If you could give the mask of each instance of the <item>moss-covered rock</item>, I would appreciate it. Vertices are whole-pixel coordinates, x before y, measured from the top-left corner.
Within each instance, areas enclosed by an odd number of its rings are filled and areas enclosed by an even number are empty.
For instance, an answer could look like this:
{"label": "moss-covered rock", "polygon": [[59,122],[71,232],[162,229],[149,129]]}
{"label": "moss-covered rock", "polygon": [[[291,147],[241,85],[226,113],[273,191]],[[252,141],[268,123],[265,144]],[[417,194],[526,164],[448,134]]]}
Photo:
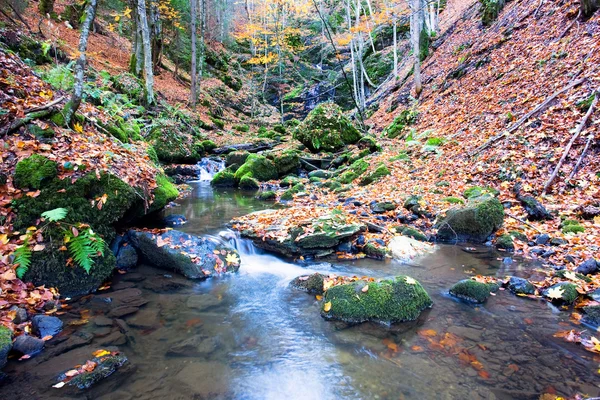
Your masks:
{"label": "moss-covered rock", "polygon": [[493,283],[484,283],[469,279],[465,279],[455,284],[449,291],[451,295],[464,300],[475,303],[484,303],[490,295],[498,290],[499,286]]}
{"label": "moss-covered rock", "polygon": [[568,234],[575,234],[585,232],[585,229],[577,220],[567,219],[561,222],[561,229],[563,233]]}
{"label": "moss-covered rock", "polygon": [[246,161],[235,173],[235,179],[238,183],[244,176],[249,175],[259,181],[267,181],[275,179],[278,177],[277,169],[274,163],[270,160],[263,156],[255,154],[252,154],[247,157]]}
{"label": "moss-covered rock", "polygon": [[383,136],[393,139],[404,135],[406,128],[416,122],[417,116],[418,115],[416,111],[405,109],[398,115],[390,125],[385,128],[383,132]]}
{"label": "moss-covered rock", "polygon": [[214,175],[212,180],[211,185],[215,187],[235,187],[236,183],[235,177],[233,172],[229,168],[221,171]]}
{"label": "moss-covered rock", "polygon": [[384,165],[386,164],[381,163],[374,171],[368,174],[364,177],[361,179],[360,184],[362,186],[368,185],[372,183],[377,181],[383,177],[391,174],[389,169]]}
{"label": "moss-covered rock", "polygon": [[456,197],[451,196],[449,197],[443,198],[442,201],[452,204],[463,204],[465,203],[464,200]]}
{"label": "moss-covered rock", "polygon": [[280,196],[280,200],[285,201],[289,201],[293,200],[294,194],[300,193],[301,192],[305,190],[305,185],[301,183],[298,183],[293,186],[287,190]]}
{"label": "moss-covered rock", "polygon": [[428,241],[428,237],[419,230],[415,228],[406,226],[396,230],[398,232],[404,236],[407,236],[414,239],[419,241],[426,242]]}
{"label": "moss-covered rock", "polygon": [[488,187],[473,186],[466,189],[463,193],[463,197],[469,199],[478,198],[484,196],[490,197],[490,196],[494,197],[498,195],[499,192],[495,189],[490,187]]}
{"label": "moss-covered rock", "polygon": [[94,358],[91,360],[97,365],[92,371],[86,371],[75,376],[70,381],[66,374],[59,374],[58,381],[68,381],[67,385],[77,388],[79,390],[85,390],[90,388],[94,385],[113,374],[128,363],[128,360],[126,356],[122,354],[112,354]]}
{"label": "moss-covered rock", "polygon": [[260,200],[264,201],[268,201],[275,200],[276,198],[276,192],[270,190],[268,191],[264,191],[260,192],[258,196],[256,197]]}
{"label": "moss-covered rock", "polygon": [[291,187],[299,183],[301,183],[301,179],[295,175],[289,175],[282,179],[279,186],[284,187]]}
{"label": "moss-covered rock", "polygon": [[212,153],[213,150],[217,148],[217,147],[216,143],[211,140],[202,140],[200,144],[206,153]]}
{"label": "moss-covered rock", "polygon": [[196,164],[202,157],[202,151],[204,151],[204,147],[201,142],[199,147],[195,140],[191,135],[183,134],[185,131],[177,121],[170,119],[158,119],[154,124],[149,136],[150,142],[153,146],[160,161],[166,163],[189,164]]}
{"label": "moss-covered rock", "polygon": [[350,120],[344,115],[340,107],[332,103],[322,103],[312,110],[303,122],[295,130],[294,137],[307,147],[311,152],[328,151],[335,151],[339,150],[348,144],[353,144],[357,142],[361,139],[361,134],[354,126]]}
{"label": "moss-covered rock", "polygon": [[260,187],[259,182],[249,174],[247,174],[242,177],[239,182],[239,188],[245,190],[258,190]]}
{"label": "moss-covered rock", "polygon": [[555,302],[570,304],[574,303],[577,299],[579,295],[577,291],[577,286],[569,282],[560,282],[543,291],[542,294],[548,299]]}
{"label": "moss-covered rock", "polygon": [[387,54],[383,54],[382,52],[372,53],[364,59],[364,66],[367,73],[372,82],[379,84],[383,82],[392,71],[393,65],[393,51]]}
{"label": "moss-covered rock", "polygon": [[237,164],[238,166],[243,165],[250,154],[249,152],[245,151],[236,151],[229,153],[226,158],[226,166],[230,166],[234,164]]}
{"label": "moss-covered rock", "polygon": [[326,319],[339,320],[351,323],[358,323],[370,321],[388,324],[405,321],[412,321],[417,319],[422,311],[432,306],[433,302],[419,282],[407,276],[397,276],[397,277],[376,282],[359,281],[348,284],[331,287],[325,292],[325,296],[321,311],[321,315]]}
{"label": "moss-covered rock", "polygon": [[526,295],[535,294],[535,286],[527,280],[519,277],[511,276],[508,281],[506,285],[509,290],[513,293]]}
{"label": "moss-covered rock", "polygon": [[287,150],[282,152],[276,153],[272,153],[266,157],[271,158],[277,168],[277,172],[279,176],[284,176],[291,173],[295,172],[299,169],[300,165],[300,158],[298,152],[294,150]]}
{"label": "moss-covered rock", "polygon": [[30,155],[30,157],[23,159],[17,163],[15,170],[13,181],[14,186],[18,188],[40,189],[44,183],[47,183],[57,176],[58,172],[57,163],[37,154]]}
{"label": "moss-covered rock", "polygon": [[6,365],[7,359],[9,353],[12,348],[12,334],[11,330],[4,326],[0,324],[0,370]]}
{"label": "moss-covered rock", "polygon": [[463,208],[452,209],[447,212],[445,217],[435,223],[438,230],[438,239],[448,241],[454,240],[476,242],[480,243],[486,241],[488,237],[502,225],[504,217],[504,210],[502,204],[495,198],[474,198]]}
{"label": "moss-covered rock", "polygon": [[177,198],[179,194],[177,187],[163,174],[159,174],[156,178],[157,188],[153,191],[154,199],[148,211],[149,212],[153,212],[161,209],[169,203]]}
{"label": "moss-covered rock", "polygon": [[512,236],[508,234],[506,234],[499,236],[496,240],[496,246],[497,248],[511,251],[514,250],[514,245]]}
{"label": "moss-covered rock", "polygon": [[365,245],[363,246],[362,251],[367,257],[380,260],[385,259],[389,252],[386,246],[380,244],[375,241],[370,241]]}
{"label": "moss-covered rock", "polygon": [[503,8],[505,4],[505,0],[480,0],[481,6],[481,16],[482,22],[484,26],[490,26],[497,18],[499,14]]}
{"label": "moss-covered rock", "polygon": [[122,73],[113,77],[112,79],[114,86],[117,91],[126,95],[131,99],[137,100],[141,100],[144,94],[144,88],[142,84],[134,74],[128,73]]}
{"label": "moss-covered rock", "polygon": [[369,165],[367,161],[361,159],[352,163],[349,168],[337,177],[338,181],[343,184],[348,184],[352,182],[357,178],[363,174],[368,169]]}
{"label": "moss-covered rock", "polygon": [[295,278],[291,281],[290,285],[295,288],[306,292],[310,294],[321,295],[324,293],[324,281],[325,275],[318,273],[313,273],[315,274],[300,276]]}

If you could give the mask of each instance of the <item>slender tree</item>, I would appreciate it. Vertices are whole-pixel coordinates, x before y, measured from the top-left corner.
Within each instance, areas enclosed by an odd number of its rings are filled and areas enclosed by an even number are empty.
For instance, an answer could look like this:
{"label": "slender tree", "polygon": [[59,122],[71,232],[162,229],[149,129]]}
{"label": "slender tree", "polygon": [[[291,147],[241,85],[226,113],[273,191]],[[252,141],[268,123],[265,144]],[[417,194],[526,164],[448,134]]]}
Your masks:
{"label": "slender tree", "polygon": [[196,103],[197,93],[197,67],[196,63],[197,59],[197,43],[196,21],[197,17],[196,8],[196,4],[197,0],[190,0],[190,8],[191,20],[190,24],[191,36],[191,69],[190,73],[191,81],[190,102],[192,107],[195,107]]}
{"label": "slender tree", "polygon": [[95,17],[98,0],[89,0],[85,13],[85,19],[82,25],[80,39],[78,49],[79,55],[75,67],[75,79],[72,97],[66,108],[65,119],[66,124],[70,124],[72,119],[80,105],[83,93],[84,77],[85,69],[87,60],[86,57],[86,53],[90,31],[91,31]]}
{"label": "slender tree", "polygon": [[143,45],[144,65],[144,75],[146,90],[146,102],[148,106],[154,102],[153,83],[153,74],[152,51],[149,28],[147,18],[145,0],[137,0],[137,9],[139,17],[140,27]]}
{"label": "slender tree", "polygon": [[421,4],[421,0],[410,0],[410,9],[411,13],[410,18],[410,32],[414,61],[414,69],[413,73],[414,77],[416,95],[419,96],[422,90],[420,63],[420,36],[422,24],[421,18],[422,14],[420,9]]}

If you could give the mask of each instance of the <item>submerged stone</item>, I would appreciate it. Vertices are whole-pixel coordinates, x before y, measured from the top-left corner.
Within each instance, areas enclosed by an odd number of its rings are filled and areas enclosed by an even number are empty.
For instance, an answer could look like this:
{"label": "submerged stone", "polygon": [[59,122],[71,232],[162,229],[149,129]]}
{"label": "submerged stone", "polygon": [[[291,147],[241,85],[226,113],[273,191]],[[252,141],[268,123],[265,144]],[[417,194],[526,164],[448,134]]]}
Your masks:
{"label": "submerged stone", "polygon": [[290,285],[295,288],[306,292],[310,294],[320,295],[324,293],[323,286],[325,275],[318,273],[313,273],[315,274],[300,276],[295,278],[291,281]]}
{"label": "submerged stone", "polygon": [[350,284],[340,285],[329,288],[325,293],[325,297],[321,310],[321,315],[327,319],[343,321],[349,323],[359,323],[369,321],[389,324],[399,322],[416,320],[422,311],[432,306],[433,302],[419,282],[407,276],[397,276],[397,277],[376,282],[357,281]]}

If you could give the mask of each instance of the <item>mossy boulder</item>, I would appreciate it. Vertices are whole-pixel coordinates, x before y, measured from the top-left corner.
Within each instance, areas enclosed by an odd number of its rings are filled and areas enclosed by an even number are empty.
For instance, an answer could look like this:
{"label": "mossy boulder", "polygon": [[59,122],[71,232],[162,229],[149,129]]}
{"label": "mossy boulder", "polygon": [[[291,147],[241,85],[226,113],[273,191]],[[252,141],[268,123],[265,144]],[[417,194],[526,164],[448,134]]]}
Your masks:
{"label": "mossy boulder", "polygon": [[171,119],[160,119],[154,122],[154,126],[149,134],[150,142],[153,146],[159,160],[165,163],[190,164],[195,164],[202,158],[202,154],[204,147],[201,141],[197,143],[193,136],[188,134],[184,134],[185,131],[179,122]]}
{"label": "mossy boulder", "polygon": [[226,169],[219,172],[214,175],[211,181],[211,185],[215,187],[235,187],[236,183],[235,176],[233,172],[229,169]]}
{"label": "mossy boulder", "polygon": [[212,153],[214,149],[218,148],[217,147],[216,143],[211,140],[204,140],[200,142],[200,143],[202,147],[206,153]]}
{"label": "mossy boulder", "polygon": [[287,190],[280,196],[280,200],[284,201],[288,201],[293,200],[294,193],[295,194],[299,193],[305,190],[305,185],[301,183],[298,183],[293,186]]}
{"label": "mossy boulder", "polygon": [[234,164],[237,164],[238,166],[243,165],[246,161],[250,153],[246,151],[236,151],[229,153],[226,158],[226,166],[230,166]]}
{"label": "mossy boulder", "polygon": [[560,282],[546,289],[542,292],[543,296],[551,301],[560,303],[571,304],[575,302],[579,295],[576,285],[569,282]]}
{"label": "mossy boulder", "polygon": [[383,177],[391,174],[389,169],[382,163],[372,172],[368,174],[361,179],[360,184],[362,186],[368,185],[372,183],[377,181]]}
{"label": "mossy boulder", "polygon": [[362,159],[359,159],[351,164],[349,168],[338,176],[337,179],[340,183],[344,184],[348,184],[352,182],[357,178],[366,172],[369,166],[368,162]]}
{"label": "mossy boulder", "polygon": [[340,320],[349,323],[360,323],[368,321],[389,324],[399,322],[416,320],[422,311],[432,306],[433,302],[419,282],[407,276],[397,276],[397,277],[376,282],[358,281],[348,284],[331,287],[325,293],[324,301],[321,310],[321,314],[325,319]]}
{"label": "mossy boulder", "polygon": [[298,152],[294,150],[287,150],[282,152],[269,154],[267,157],[272,160],[276,167],[279,176],[284,176],[291,173],[295,172],[299,169],[300,165],[300,158]]}
{"label": "mossy boulder", "polygon": [[291,282],[290,285],[295,288],[306,292],[310,294],[321,295],[324,293],[324,281],[325,275],[319,273],[315,273],[310,275],[305,275],[294,278]]}
{"label": "mossy boulder", "polygon": [[407,127],[411,125],[416,122],[417,118],[417,112],[409,109],[405,109],[397,116],[391,124],[384,129],[382,135],[391,139],[404,136]]}
{"label": "mossy boulder", "polygon": [[0,370],[5,366],[7,362],[7,358],[9,353],[12,348],[12,331],[6,327],[0,324]]}
{"label": "mossy boulder", "polygon": [[113,77],[112,79],[114,86],[117,91],[126,95],[131,99],[137,100],[141,100],[144,94],[144,88],[142,84],[134,74],[128,73],[122,73]]}
{"label": "mossy boulder", "polygon": [[561,229],[563,233],[568,234],[575,234],[585,232],[585,228],[576,220],[567,219],[561,222]]}
{"label": "mossy boulder", "polygon": [[291,187],[299,183],[301,183],[301,179],[295,175],[289,175],[280,181],[280,186],[283,187]]}
{"label": "mossy boulder", "polygon": [[452,209],[447,212],[445,217],[440,219],[436,224],[438,231],[438,239],[445,241],[452,241],[454,240],[481,243],[486,241],[488,237],[502,225],[504,217],[504,208],[498,199],[485,197],[481,198],[472,199],[465,207]]}
{"label": "mossy boulder", "polygon": [[277,195],[276,196],[276,192],[269,190],[268,191],[264,191],[260,192],[257,198],[262,201],[268,201],[275,200]]}
{"label": "mossy boulder", "polygon": [[258,190],[260,187],[259,182],[249,174],[243,176],[240,180],[239,184],[239,188],[245,190]]}
{"label": "mossy boulder", "polygon": [[179,192],[176,186],[163,174],[159,174],[156,178],[157,188],[153,192],[154,197],[153,201],[148,210],[148,213],[156,211],[161,209],[174,200],[178,198]]}
{"label": "mossy boulder", "polygon": [[449,293],[455,297],[474,303],[483,303],[495,292],[500,288],[496,283],[486,283],[480,282],[470,279],[465,279],[457,283],[450,289]]}
{"label": "mossy boulder", "polygon": [[513,237],[509,234],[505,234],[500,236],[496,239],[496,247],[500,249],[512,251],[516,247],[514,246]]}
{"label": "mossy boulder", "polygon": [[405,236],[412,238],[419,241],[426,242],[428,241],[428,237],[419,230],[415,228],[406,226],[398,229],[396,231],[402,235]]}
{"label": "mossy boulder", "polygon": [[311,152],[330,151],[336,151],[342,149],[345,145],[357,143],[361,138],[361,134],[344,114],[341,108],[335,104],[331,103],[322,103],[312,110],[301,124],[295,130],[294,137],[307,147]]}
{"label": "mossy boulder", "polygon": [[30,155],[30,157],[23,159],[17,163],[14,174],[13,181],[15,187],[23,189],[27,188],[32,189],[40,189],[44,183],[46,183],[50,181],[58,175],[58,170],[57,163],[37,154]]}
{"label": "mossy boulder", "polygon": [[236,171],[234,176],[236,181],[239,182],[244,176],[249,175],[253,178],[259,181],[267,181],[275,179],[278,177],[277,169],[273,161],[261,155],[251,154],[247,158],[244,164]]}
{"label": "mossy boulder", "polygon": [[483,196],[493,197],[497,196],[499,192],[495,188],[487,187],[473,186],[468,188],[463,192],[463,196],[467,199],[479,198]]}

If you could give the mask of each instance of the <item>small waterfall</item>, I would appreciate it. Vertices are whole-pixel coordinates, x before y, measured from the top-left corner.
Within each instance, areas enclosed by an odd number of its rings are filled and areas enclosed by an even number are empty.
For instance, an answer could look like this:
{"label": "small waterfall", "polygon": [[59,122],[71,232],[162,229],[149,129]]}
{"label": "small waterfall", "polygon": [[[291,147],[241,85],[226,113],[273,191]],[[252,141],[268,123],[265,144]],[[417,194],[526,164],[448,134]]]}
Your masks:
{"label": "small waterfall", "polygon": [[198,164],[200,174],[199,175],[199,181],[211,181],[215,174],[225,169],[225,163],[223,160],[210,158],[202,158]]}
{"label": "small waterfall", "polygon": [[241,238],[238,232],[235,232],[231,230],[227,230],[219,232],[219,237],[235,248],[243,259],[244,256],[253,256],[259,254],[259,249],[255,246],[251,240]]}

